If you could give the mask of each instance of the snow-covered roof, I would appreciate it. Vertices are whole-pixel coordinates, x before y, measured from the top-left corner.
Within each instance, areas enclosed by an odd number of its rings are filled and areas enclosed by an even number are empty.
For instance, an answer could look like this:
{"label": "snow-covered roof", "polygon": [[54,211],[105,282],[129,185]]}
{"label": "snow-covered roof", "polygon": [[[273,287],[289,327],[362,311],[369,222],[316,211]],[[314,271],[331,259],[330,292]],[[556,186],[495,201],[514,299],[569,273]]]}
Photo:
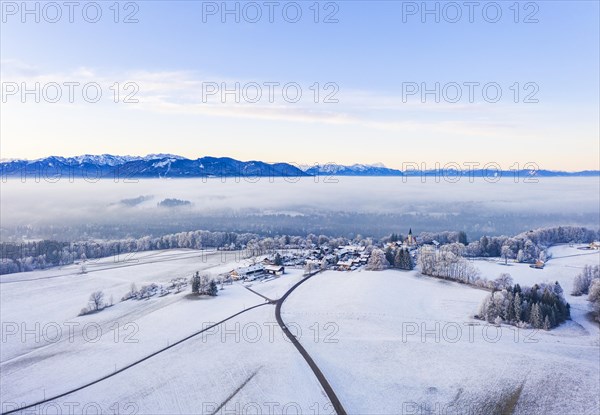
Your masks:
{"label": "snow-covered roof", "polygon": [[284,269],[284,266],[280,265],[266,265],[264,268],[265,270],[270,271],[280,271]]}
{"label": "snow-covered roof", "polygon": [[241,267],[237,269],[237,272],[241,274],[244,274],[257,271],[262,270],[264,269],[264,265],[262,263],[258,263],[258,264],[247,266],[249,267]]}

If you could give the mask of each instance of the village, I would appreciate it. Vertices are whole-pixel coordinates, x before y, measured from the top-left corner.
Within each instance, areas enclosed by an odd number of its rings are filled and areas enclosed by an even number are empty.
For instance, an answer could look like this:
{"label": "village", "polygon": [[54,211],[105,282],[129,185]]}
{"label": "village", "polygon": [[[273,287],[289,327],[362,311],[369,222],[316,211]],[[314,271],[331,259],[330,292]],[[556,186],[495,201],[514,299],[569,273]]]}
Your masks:
{"label": "village", "polygon": [[[351,243],[343,246],[332,247],[328,244],[312,247],[312,249],[295,249],[277,250],[266,255],[261,261],[254,257],[249,265],[239,267],[219,276],[226,281],[254,281],[284,274],[286,268],[303,268],[305,276],[311,275],[317,272],[326,270],[347,271],[354,271],[366,267],[370,259],[373,247],[360,244]],[[387,241],[383,249],[388,252],[394,252],[398,250],[404,250],[409,253],[412,264],[416,263],[416,257],[419,245],[416,239],[412,234],[412,229],[410,229],[407,237],[402,240]],[[435,240],[435,246],[439,245]]]}
{"label": "village", "polygon": [[[437,277],[462,280],[474,285],[488,289],[497,288],[498,282],[481,278],[470,262],[480,259],[487,260],[486,256],[471,255],[463,256],[463,252],[455,251],[465,249],[465,245],[453,246],[441,235],[440,242],[432,237],[421,234],[418,238],[414,236],[410,227],[406,237],[393,233],[385,240],[376,244],[370,239],[357,239],[338,245],[335,240],[327,240],[318,244],[314,242],[300,247],[296,245],[260,250],[232,244],[217,250],[222,252],[222,262],[234,267],[223,267],[216,273],[202,275],[207,284],[212,281],[221,291],[225,285],[230,285],[236,282],[246,285],[254,282],[266,282],[284,275],[288,269],[307,277],[323,271],[333,271],[344,272],[393,268],[403,270],[413,270],[418,263],[421,274]],[[139,288],[133,286],[120,300],[147,300],[151,298],[180,293],[192,281],[186,276],[179,276],[166,285],[153,283]],[[496,263],[500,265],[510,265],[514,263],[525,263],[535,269],[544,269],[547,259],[545,250],[524,260],[522,254],[511,256],[503,249]],[[600,242],[594,241],[576,247],[579,251],[600,250]],[[86,274],[85,264],[81,265],[81,273]],[[575,242],[569,242],[568,247],[575,247]],[[233,262],[229,256],[232,252],[235,258]],[[452,272],[459,274],[450,276]]]}

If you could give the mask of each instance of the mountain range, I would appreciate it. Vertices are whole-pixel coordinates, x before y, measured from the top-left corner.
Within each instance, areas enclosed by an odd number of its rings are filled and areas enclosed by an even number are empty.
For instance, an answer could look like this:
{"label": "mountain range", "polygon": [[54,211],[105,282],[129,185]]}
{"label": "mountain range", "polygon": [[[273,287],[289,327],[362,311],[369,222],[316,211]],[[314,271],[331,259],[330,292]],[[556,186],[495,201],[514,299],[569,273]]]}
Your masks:
{"label": "mountain range", "polygon": [[[403,171],[386,167],[381,163],[369,165],[365,164],[342,165],[332,164],[318,164],[311,166],[297,166],[287,163],[267,163],[260,161],[241,161],[226,157],[206,157],[192,159],[170,154],[152,154],[145,156],[119,156],[104,154],[102,155],[84,155],[73,157],[52,156],[35,160],[14,159],[0,161],[0,173],[3,177],[35,177],[56,178],[61,177],[94,179],[105,178],[182,178],[205,177],[289,177],[322,176],[433,176],[441,174],[439,170],[409,170]],[[532,176],[543,177],[588,177],[599,176],[600,172],[596,170],[589,170],[573,172],[542,170],[499,171],[492,169],[459,170],[448,169],[443,172],[446,177],[460,176],[487,177],[509,177],[518,173],[520,177]]]}

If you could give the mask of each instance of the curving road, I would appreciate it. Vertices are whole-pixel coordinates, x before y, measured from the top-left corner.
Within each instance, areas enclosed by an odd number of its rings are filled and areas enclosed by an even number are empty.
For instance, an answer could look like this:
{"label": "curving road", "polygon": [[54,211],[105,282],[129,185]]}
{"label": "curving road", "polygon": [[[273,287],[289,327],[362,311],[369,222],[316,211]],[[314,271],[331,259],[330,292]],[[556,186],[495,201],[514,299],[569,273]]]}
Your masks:
{"label": "curving road", "polygon": [[347,413],[341,403],[330,384],[309,354],[294,335],[289,330],[283,321],[281,315],[281,308],[286,298],[299,286],[319,272],[317,272],[308,276],[297,283],[289,290],[277,301],[275,313],[277,321],[282,330],[305,360],[308,364],[322,386],[338,415],[346,415]]}
{"label": "curving road", "polygon": [[332,404],[335,410],[338,415],[346,415],[347,413],[338,398],[333,389],[317,365],[295,336],[291,333],[283,321],[281,315],[281,307],[288,296],[299,286],[318,273],[317,272],[304,278],[291,287],[281,298],[275,301],[268,298],[250,289],[255,294],[267,300],[267,302],[247,308],[224,319],[202,330],[196,332],[170,345],[160,349],[134,362],[123,367],[116,371],[88,383],[55,396],[18,408],[3,413],[0,415],[7,415],[23,411],[56,400],[101,382],[119,374],[151,358],[207,331],[246,312],[262,306],[275,304],[275,316],[279,326],[305,360],[315,375]]}

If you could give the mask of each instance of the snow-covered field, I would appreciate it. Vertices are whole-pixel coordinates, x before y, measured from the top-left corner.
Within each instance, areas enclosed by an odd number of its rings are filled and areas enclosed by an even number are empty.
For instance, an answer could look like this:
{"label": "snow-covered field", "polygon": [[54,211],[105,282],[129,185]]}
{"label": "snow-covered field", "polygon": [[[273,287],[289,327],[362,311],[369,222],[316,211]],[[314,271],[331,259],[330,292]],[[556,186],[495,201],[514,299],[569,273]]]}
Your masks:
{"label": "snow-covered field", "polygon": [[[2,412],[51,397],[118,372],[99,382],[38,407],[29,413],[220,413],[334,413],[328,399],[308,365],[276,324],[274,306],[256,293],[275,301],[302,278],[302,270],[288,268],[282,277],[225,286],[216,298],[199,299],[189,296],[189,286],[180,293],[142,300],[119,301],[134,281],[138,288],[146,283],[167,284],[173,278],[190,276],[197,270],[215,275],[244,264],[235,261],[235,253],[172,250],[138,253],[132,258],[107,258],[93,262],[83,276],[78,265],[0,277],[2,337],[0,356],[0,384]],[[561,245],[551,249],[553,257],[542,271],[521,264],[501,265],[495,260],[478,260],[474,263],[488,279],[507,271],[522,285],[559,280],[572,307],[572,320],[549,332],[496,327],[472,318],[487,291],[418,275],[417,271],[346,272],[328,271],[312,277],[293,292],[282,306],[282,317],[319,366],[349,414],[437,414],[472,413],[561,414],[597,414],[600,409],[600,330],[588,317],[589,305],[584,298],[569,296],[573,278],[585,264],[599,264],[600,255]],[[76,316],[94,290],[104,290],[107,300],[112,294],[115,305],[95,314]],[[225,322],[120,372],[121,369],[239,312],[243,312]]]}
{"label": "snow-covered field", "polygon": [[[226,285],[216,298],[197,299],[189,296],[189,286],[181,293],[141,300],[119,301],[134,282],[138,287],[152,283],[167,285],[172,278],[190,276],[198,270],[215,275],[242,265],[235,260],[235,253],[207,252],[173,250],[169,251],[136,253],[133,257],[106,258],[90,264],[85,275],[79,273],[81,267],[74,265],[42,271],[1,276],[0,303],[2,307],[1,389],[2,413],[17,405],[30,404],[78,387],[110,374],[167,346],[234,314],[267,301],[237,283]],[[127,408],[120,407],[120,413],[128,413],[135,406],[139,413],[198,413],[203,402],[208,412],[213,404],[218,406],[252,374],[257,373],[223,410],[234,408],[236,403],[271,402],[294,405],[298,402],[305,410],[312,404],[324,408],[328,401],[310,370],[277,326],[272,305],[266,305],[242,315],[97,384],[56,401],[64,413],[72,402],[81,414],[85,404],[100,404],[105,414],[114,410],[109,406],[133,403]],[[302,270],[289,269],[284,276],[266,281],[256,281],[251,284],[252,289],[275,300],[302,277]],[[78,317],[79,310],[86,305],[90,292],[103,289],[107,299],[113,296],[115,305],[95,314]],[[55,403],[36,408],[43,413]]]}
{"label": "snow-covered field", "polygon": [[493,280],[501,273],[509,273],[517,284],[532,286],[537,283],[546,282],[554,283],[558,281],[564,291],[565,296],[571,307],[572,320],[591,332],[595,332],[598,338],[598,325],[588,318],[591,308],[586,296],[571,296],[574,277],[579,274],[585,265],[600,265],[600,251],[592,251],[577,249],[582,246],[557,245],[548,250],[552,256],[543,269],[530,268],[527,264],[508,263],[508,266],[504,265],[504,261],[496,258],[492,260],[480,260],[475,262],[476,266],[480,269],[482,276]]}
{"label": "snow-covered field", "polygon": [[[499,328],[471,318],[488,292],[458,284],[421,276],[416,271],[408,272],[390,270],[379,272],[327,272],[314,278],[298,288],[283,307],[283,319],[300,322],[304,331],[317,322],[321,327],[331,322],[337,330],[336,334],[321,332],[322,341],[306,343],[306,347],[331,383],[349,413],[402,413],[406,414],[487,413],[547,414],[595,414],[600,412],[600,346],[598,325],[589,321],[585,315],[589,307],[584,298],[566,297],[574,305],[573,320],[549,332],[517,329],[509,326]],[[584,264],[598,264],[599,254],[583,256],[567,256],[585,252],[567,247],[557,247],[551,250],[555,257],[544,270],[535,270],[526,265],[502,266],[495,262],[476,261],[483,274],[494,278],[501,272],[510,272],[516,282],[526,285],[547,280],[558,280],[569,294],[572,280]]]}

